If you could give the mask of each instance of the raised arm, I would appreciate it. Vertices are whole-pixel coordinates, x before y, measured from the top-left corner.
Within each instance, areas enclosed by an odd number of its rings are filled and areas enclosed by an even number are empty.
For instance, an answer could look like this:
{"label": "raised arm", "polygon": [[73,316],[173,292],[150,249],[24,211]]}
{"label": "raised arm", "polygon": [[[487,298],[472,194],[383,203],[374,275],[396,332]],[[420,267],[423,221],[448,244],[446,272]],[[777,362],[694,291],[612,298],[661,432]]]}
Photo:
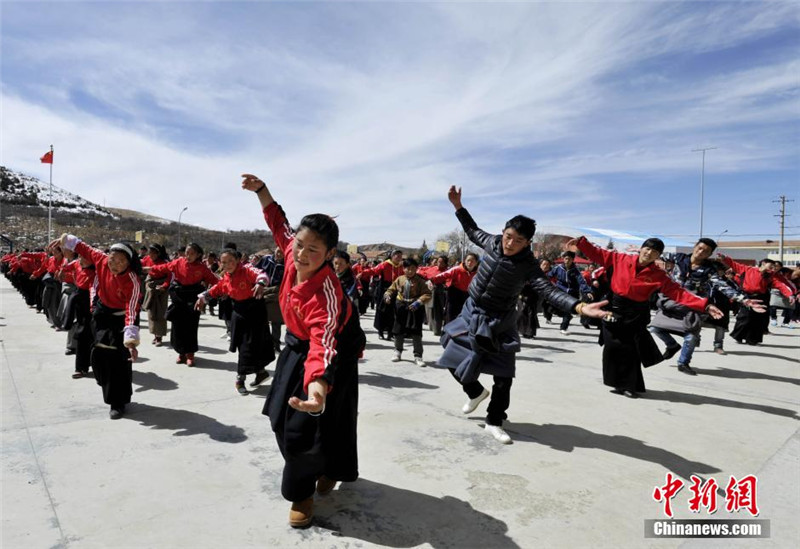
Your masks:
{"label": "raised arm", "polygon": [[571,240],[565,244],[565,248],[570,251],[576,252],[580,251],[584,255],[590,260],[601,265],[606,268],[613,266],[613,258],[616,252],[603,249],[591,243],[583,235],[580,238]]}
{"label": "raised arm", "polygon": [[455,208],[456,216],[469,239],[474,243],[483,249],[488,251],[490,248],[495,236],[480,229],[475,221],[469,213],[463,206],[461,200],[462,191],[460,187],[451,186],[448,192],[448,199]]}
{"label": "raised arm", "polygon": [[722,262],[733,270],[737,274],[741,274],[745,272],[748,268],[748,266],[735,261],[729,257],[722,254],[718,254],[718,256]]}
{"label": "raised arm", "polygon": [[294,233],[281,207],[276,203],[269,190],[266,184],[256,176],[251,174],[242,174],[243,179],[242,184],[242,188],[256,193],[265,217],[266,222],[272,234],[276,244],[283,250],[285,257],[289,255],[290,250],[288,250],[294,237]]}
{"label": "raised arm", "polygon": [[435,275],[428,280],[434,284],[442,284],[447,282],[453,279],[456,273],[459,269],[461,265],[456,265],[448,270]]}
{"label": "raised arm", "polygon": [[266,208],[275,201],[265,183],[256,176],[251,174],[242,174],[243,179],[242,184],[243,189],[255,192],[259,199],[263,211]]}
{"label": "raised arm", "polygon": [[60,238],[55,240],[48,245],[48,248],[52,249],[57,245],[75,252],[78,255],[89,260],[95,265],[102,263],[107,257],[105,253],[84,243],[76,236],[69,234],[63,233]]}

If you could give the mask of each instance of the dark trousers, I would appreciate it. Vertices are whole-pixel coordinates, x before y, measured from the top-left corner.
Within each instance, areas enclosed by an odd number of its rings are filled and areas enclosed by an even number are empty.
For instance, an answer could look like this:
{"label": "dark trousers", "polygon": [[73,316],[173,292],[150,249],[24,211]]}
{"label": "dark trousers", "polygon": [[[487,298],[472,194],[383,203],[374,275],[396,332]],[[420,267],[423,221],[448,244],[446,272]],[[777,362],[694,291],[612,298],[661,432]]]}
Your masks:
{"label": "dark trousers", "polygon": [[[493,385],[491,393],[490,402],[487,411],[486,423],[490,425],[502,426],[504,420],[508,418],[506,411],[510,404],[510,390],[514,379],[510,377],[493,376]],[[470,399],[477,398],[485,389],[483,385],[477,380],[469,383],[461,383],[456,375],[454,369],[449,369],[452,376],[461,384],[464,391]]]}

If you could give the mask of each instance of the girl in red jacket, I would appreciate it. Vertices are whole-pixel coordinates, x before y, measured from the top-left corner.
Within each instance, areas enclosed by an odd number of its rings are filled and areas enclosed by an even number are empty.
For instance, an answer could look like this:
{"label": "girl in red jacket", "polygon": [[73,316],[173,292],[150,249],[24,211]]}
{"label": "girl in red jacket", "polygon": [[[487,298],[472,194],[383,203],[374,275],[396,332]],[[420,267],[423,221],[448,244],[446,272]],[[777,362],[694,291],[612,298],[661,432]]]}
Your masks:
{"label": "girl in red jacket", "polygon": [[[168,298],[169,276],[159,279],[151,277],[147,279],[145,285],[146,289],[142,309],[148,312],[148,330],[154,337],[152,344],[160,347],[163,343],[163,337],[167,332],[166,312],[168,307]],[[169,256],[164,246],[154,242],[148,248],[148,253],[141,261],[143,267],[149,268],[169,263]]]}
{"label": "girl in red jacket", "polygon": [[321,213],[304,216],[295,233],[289,225],[281,208],[273,199],[265,183],[255,176],[245,173],[242,188],[256,193],[277,246],[285,252],[285,269],[279,295],[281,310],[287,330],[284,347],[279,357],[271,390],[263,411],[269,418],[285,463],[281,489],[283,497],[292,502],[289,518],[290,526],[298,528],[307,527],[312,521],[314,491],[324,495],[333,489],[337,481],[355,481],[358,476],[356,429],[358,409],[358,381],[357,362],[366,342],[351,301],[345,296],[331,265],[338,241],[338,227],[332,218]]}
{"label": "girl in red jacket", "polygon": [[378,333],[379,339],[392,339],[391,335],[394,324],[394,316],[395,306],[394,302],[386,303],[384,299],[384,294],[395,280],[404,273],[402,262],[402,250],[393,250],[389,258],[373,268],[364,268],[359,276],[360,280],[367,281],[371,277],[377,277],[378,281],[375,290],[375,315],[373,324]]}
{"label": "girl in red jacket", "polygon": [[69,332],[68,338],[72,345],[68,350],[75,355],[75,370],[72,376],[73,380],[85,377],[89,371],[92,345],[94,338],[92,329],[91,298],[91,292],[95,279],[95,268],[90,258],[79,257],[62,268],[62,275],[68,280],[72,280],[77,289],[70,298],[67,307],[68,326]]}
{"label": "girl in red jacket", "polygon": [[96,300],[92,314],[92,322],[94,333],[94,344],[91,354],[91,363],[98,384],[102,387],[104,402],[110,405],[110,419],[121,419],[132,394],[132,363],[138,357],[139,331],[137,320],[139,310],[141,286],[139,276],[141,269],[138,257],[129,245],[122,243],[112,244],[109,255],[89,246],[73,235],[63,234],[60,240],[51,242],[51,248],[58,245],[71,250],[94,263],[96,274]]}
{"label": "girl in red jacket", "polygon": [[170,342],[173,348],[178,354],[176,363],[181,364],[185,363],[191,367],[195,365],[195,354],[198,349],[197,335],[199,323],[200,312],[194,309],[197,296],[205,290],[203,283],[209,286],[215,285],[219,280],[203,262],[203,250],[197,243],[189,243],[185,250],[185,255],[167,263],[143,269],[148,273],[150,279],[158,279],[171,275],[169,294],[171,303],[167,310],[166,319],[172,323]]}
{"label": "girl in red jacket", "polygon": [[240,395],[248,395],[245,385],[246,374],[255,374],[255,379],[249,386],[256,387],[268,378],[267,365],[276,358],[267,317],[267,310],[262,298],[269,281],[267,275],[247,261],[241,261],[238,252],[232,249],[224,249],[220,255],[220,268],[224,274],[221,280],[198,297],[195,307],[199,312],[211,298],[218,299],[226,295],[232,300],[231,337],[229,348],[230,352],[238,352],[237,380],[235,386]]}
{"label": "girl in red jacket", "polygon": [[446,283],[446,303],[444,325],[448,323],[459,316],[462,310],[468,296],[468,288],[477,271],[479,260],[477,254],[470,252],[465,257],[464,261],[458,265],[444,272],[432,276],[429,280],[433,285]]}

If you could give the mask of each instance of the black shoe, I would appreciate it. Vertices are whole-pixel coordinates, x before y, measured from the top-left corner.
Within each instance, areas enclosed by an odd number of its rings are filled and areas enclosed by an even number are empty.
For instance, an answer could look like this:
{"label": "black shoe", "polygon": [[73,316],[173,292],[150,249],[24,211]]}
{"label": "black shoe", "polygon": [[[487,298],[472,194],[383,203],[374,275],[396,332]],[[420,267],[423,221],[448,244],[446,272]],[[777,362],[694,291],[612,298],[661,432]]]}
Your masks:
{"label": "black shoe", "polygon": [[662,356],[664,360],[668,360],[671,358],[681,350],[681,346],[676,346],[672,347],[667,347]]}
{"label": "black shoe", "polygon": [[76,351],[73,349],[66,349],[65,351],[65,355],[72,355],[76,354]]}
{"label": "black shoe", "polygon": [[124,411],[124,407],[122,408],[111,408],[109,412],[109,415],[110,419],[115,420],[120,419],[123,417]]}
{"label": "black shoe", "polygon": [[639,398],[638,394],[629,390],[625,390],[623,393],[623,395],[627,397],[632,399],[636,399]]}
{"label": "black shoe", "polygon": [[244,396],[249,394],[245,386],[245,384],[244,380],[237,380],[235,386],[237,390],[240,395]]}
{"label": "black shoe", "polygon": [[686,365],[678,363],[677,367],[678,371],[689,375],[696,376],[697,372],[691,368],[688,364]]}
{"label": "black shoe", "polygon": [[265,380],[270,376],[266,369],[255,374],[255,380],[250,383],[250,387],[257,387]]}

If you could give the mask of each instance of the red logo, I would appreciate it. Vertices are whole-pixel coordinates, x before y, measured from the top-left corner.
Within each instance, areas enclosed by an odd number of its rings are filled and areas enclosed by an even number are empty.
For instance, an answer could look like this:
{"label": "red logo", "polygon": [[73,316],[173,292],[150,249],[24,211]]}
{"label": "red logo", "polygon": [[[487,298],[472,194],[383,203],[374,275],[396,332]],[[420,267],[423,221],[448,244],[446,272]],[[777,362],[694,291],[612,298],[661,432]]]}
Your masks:
{"label": "red logo", "polygon": [[[725,508],[728,513],[734,513],[744,509],[754,517],[760,515],[757,503],[757,476],[749,475],[737,480],[732,475],[725,489]],[[692,474],[689,488],[691,495],[688,501],[688,509],[695,514],[701,512],[701,508],[705,508],[709,515],[716,513],[717,509],[717,495],[720,487],[714,478],[705,480]],[[673,518],[673,510],[672,501],[685,485],[684,481],[667,472],[665,485],[655,487],[652,496],[653,500],[663,504],[663,512],[668,518]]]}

